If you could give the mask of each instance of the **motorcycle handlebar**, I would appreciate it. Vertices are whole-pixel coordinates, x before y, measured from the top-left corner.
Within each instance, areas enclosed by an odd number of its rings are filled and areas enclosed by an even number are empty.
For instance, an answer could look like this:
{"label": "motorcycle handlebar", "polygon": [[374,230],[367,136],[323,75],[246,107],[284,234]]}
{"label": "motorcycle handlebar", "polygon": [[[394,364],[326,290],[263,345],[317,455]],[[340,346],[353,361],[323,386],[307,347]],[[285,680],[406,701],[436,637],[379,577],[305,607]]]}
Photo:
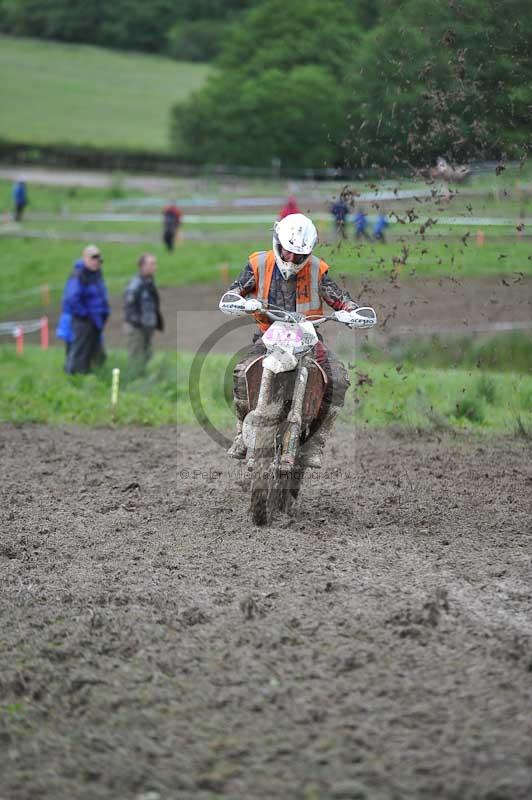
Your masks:
{"label": "motorcycle handlebar", "polygon": [[[316,318],[296,312],[290,312],[280,308],[264,305],[261,313],[265,314],[271,321],[283,321],[295,323],[305,320],[310,322],[316,327],[325,322],[331,321],[343,324],[349,324],[338,319],[333,315],[316,315]],[[375,311],[367,307],[360,307],[359,311],[371,311],[374,319],[368,318],[367,327],[372,327],[376,322],[376,318]],[[366,324],[354,327],[366,327]]]}

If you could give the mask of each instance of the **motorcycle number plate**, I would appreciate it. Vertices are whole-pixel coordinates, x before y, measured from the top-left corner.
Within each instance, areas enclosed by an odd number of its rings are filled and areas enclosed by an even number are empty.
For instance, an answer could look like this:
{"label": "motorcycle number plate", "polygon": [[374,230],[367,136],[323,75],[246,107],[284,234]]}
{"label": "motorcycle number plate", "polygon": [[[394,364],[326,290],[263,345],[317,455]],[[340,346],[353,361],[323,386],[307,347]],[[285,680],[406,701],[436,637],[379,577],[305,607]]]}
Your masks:
{"label": "motorcycle number plate", "polygon": [[265,345],[271,347],[277,345],[294,345],[299,346],[303,340],[303,334],[298,325],[282,322],[274,322],[264,334],[262,338]]}

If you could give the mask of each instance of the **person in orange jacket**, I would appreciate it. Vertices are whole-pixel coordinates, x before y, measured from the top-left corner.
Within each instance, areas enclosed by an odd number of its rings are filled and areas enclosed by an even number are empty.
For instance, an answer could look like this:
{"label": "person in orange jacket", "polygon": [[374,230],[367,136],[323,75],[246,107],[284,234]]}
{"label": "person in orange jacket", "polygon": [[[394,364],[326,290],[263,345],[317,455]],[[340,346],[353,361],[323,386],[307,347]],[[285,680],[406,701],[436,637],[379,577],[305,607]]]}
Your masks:
{"label": "person in orange jacket", "polygon": [[[242,302],[231,302],[221,299],[219,307],[222,312],[230,314],[253,313],[260,329],[253,338],[253,344],[242,360],[235,366],[233,391],[237,416],[236,438],[228,452],[233,458],[244,459],[247,451],[242,436],[242,424],[248,410],[245,371],[250,362],[267,351],[260,337],[271,323],[266,316],[260,314],[261,301],[289,311],[297,311],[309,316],[323,314],[323,300],[337,312],[355,311],[359,305],[329,277],[329,264],[311,253],[319,240],[313,221],[301,214],[292,214],[275,223],[272,250],[251,253],[245,267],[227,291],[242,296]],[[326,435],[331,429],[339,409],[343,404],[349,382],[346,369],[335,354],[324,343],[319,333],[313,356],[326,373],[328,380],[326,392],[318,418],[302,453],[302,466],[313,468],[321,468],[321,455]]]}

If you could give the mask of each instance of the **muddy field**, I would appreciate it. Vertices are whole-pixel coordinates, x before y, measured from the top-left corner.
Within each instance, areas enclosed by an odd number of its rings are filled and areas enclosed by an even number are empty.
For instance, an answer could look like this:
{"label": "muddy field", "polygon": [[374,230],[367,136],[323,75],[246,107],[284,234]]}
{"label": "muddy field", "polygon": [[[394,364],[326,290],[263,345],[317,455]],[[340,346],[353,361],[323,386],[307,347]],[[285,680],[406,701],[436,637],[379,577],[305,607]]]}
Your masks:
{"label": "muddy field", "polygon": [[523,800],[532,796],[531,444],[521,440],[413,439],[391,433],[338,428],[321,475],[309,476],[295,517],[279,516],[270,529],[256,529],[248,522],[246,497],[236,469],[201,430],[96,429],[1,426],[0,659],[0,799],[7,800],[67,799],[179,800],[216,798],[384,799]]}

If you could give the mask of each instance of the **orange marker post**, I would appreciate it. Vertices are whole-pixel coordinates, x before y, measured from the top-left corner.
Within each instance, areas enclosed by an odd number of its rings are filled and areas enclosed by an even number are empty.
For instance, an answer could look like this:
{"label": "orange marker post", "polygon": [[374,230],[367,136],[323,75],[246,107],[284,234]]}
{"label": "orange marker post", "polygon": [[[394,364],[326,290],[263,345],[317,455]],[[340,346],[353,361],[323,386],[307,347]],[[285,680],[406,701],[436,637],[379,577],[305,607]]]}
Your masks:
{"label": "orange marker post", "polygon": [[22,355],[24,347],[24,330],[20,325],[15,328],[14,334],[16,342],[16,351],[17,355]]}
{"label": "orange marker post", "polygon": [[45,316],[41,318],[40,337],[40,344],[42,349],[48,349],[49,343],[49,331],[48,318],[49,317]]}
{"label": "orange marker post", "polygon": [[484,231],[482,230],[478,230],[476,236],[476,242],[477,246],[482,247],[484,244],[485,238]]}

